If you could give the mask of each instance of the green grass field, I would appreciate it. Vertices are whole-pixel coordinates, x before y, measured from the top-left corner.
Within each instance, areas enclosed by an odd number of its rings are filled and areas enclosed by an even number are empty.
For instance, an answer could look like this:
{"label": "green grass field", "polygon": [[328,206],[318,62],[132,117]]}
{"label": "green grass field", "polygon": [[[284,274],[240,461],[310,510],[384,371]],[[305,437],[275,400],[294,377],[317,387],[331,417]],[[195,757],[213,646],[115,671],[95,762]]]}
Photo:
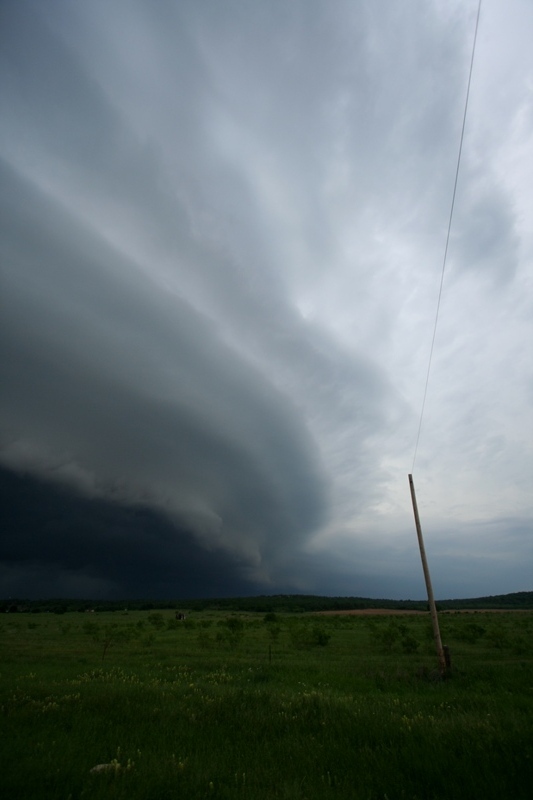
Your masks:
{"label": "green grass field", "polygon": [[439,680],[428,616],[330,616],[194,612],[182,623],[169,611],[127,613],[3,614],[0,619],[1,655],[0,702],[2,714],[0,787],[4,798],[164,800],[206,798],[353,798],[357,800],[438,799],[530,800],[533,785],[533,613],[442,614],[442,639],[451,647],[453,670],[449,680]]}

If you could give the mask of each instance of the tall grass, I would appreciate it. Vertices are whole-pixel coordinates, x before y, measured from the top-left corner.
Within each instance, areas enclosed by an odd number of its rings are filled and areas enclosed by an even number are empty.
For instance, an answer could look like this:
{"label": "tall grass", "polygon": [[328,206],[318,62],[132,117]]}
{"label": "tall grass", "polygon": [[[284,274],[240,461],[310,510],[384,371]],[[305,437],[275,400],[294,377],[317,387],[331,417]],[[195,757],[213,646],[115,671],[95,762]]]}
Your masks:
{"label": "tall grass", "polygon": [[243,615],[237,617],[201,612],[177,626],[171,614],[74,615],[6,615],[1,621],[1,740],[3,796],[27,798],[121,798],[149,800],[211,798],[351,798],[363,800],[495,798],[529,798],[533,784],[533,614],[445,615],[442,621],[443,634],[452,651],[454,667],[450,680],[441,681],[436,671],[429,622],[425,617],[343,618]]}

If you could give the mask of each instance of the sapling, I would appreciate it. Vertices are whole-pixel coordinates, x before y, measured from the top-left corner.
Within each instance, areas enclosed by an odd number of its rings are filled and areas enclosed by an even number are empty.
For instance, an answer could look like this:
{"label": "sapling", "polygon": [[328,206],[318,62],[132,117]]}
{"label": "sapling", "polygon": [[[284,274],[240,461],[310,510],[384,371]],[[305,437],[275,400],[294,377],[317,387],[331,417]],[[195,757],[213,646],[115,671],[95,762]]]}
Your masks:
{"label": "sapling", "polygon": [[95,643],[102,647],[102,661],[104,660],[109,648],[118,642],[128,641],[131,637],[131,632],[124,628],[119,627],[117,623],[110,623],[101,628],[98,624],[91,622],[86,622],[83,627],[84,632],[92,638]]}

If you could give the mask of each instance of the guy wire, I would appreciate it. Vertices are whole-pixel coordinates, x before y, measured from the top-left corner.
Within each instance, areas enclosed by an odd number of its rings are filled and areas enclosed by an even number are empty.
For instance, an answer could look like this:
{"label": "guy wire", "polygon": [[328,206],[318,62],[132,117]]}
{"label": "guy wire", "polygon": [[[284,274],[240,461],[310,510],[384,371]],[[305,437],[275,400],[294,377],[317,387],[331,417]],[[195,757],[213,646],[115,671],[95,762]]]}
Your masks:
{"label": "guy wire", "polygon": [[426,401],[434,347],[438,322],[449,244],[454,209],[458,180],[466,122],[470,90],[479,22],[482,0],[479,0],[477,14],[469,73],[461,132],[452,198],[444,253],[436,312],[431,345],[422,404],[411,471],[413,475],[420,437]]}

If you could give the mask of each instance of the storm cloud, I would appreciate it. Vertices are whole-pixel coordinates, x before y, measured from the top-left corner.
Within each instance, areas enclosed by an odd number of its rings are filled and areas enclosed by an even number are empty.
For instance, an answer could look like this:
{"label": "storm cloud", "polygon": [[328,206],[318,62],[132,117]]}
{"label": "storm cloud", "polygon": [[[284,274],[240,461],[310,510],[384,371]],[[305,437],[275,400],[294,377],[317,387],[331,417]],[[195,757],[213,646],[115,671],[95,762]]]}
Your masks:
{"label": "storm cloud", "polygon": [[[299,591],[415,597],[422,594],[407,488],[428,359],[461,125],[477,4],[309,2],[72,1],[7,1],[0,11],[0,252],[2,271],[0,462],[4,500],[0,595],[181,596]],[[533,17],[526,3],[515,0],[497,54],[491,37],[499,21],[495,3],[484,3],[448,270],[417,465],[431,546],[438,558],[438,595],[490,594],[529,588],[523,564],[531,560],[531,300],[527,295],[533,240],[525,215],[533,203],[522,154],[533,140],[532,62],[523,28]],[[513,541],[516,569],[495,570],[474,552],[482,539],[498,554],[504,541]],[[504,64],[494,90],[495,59]]]}

